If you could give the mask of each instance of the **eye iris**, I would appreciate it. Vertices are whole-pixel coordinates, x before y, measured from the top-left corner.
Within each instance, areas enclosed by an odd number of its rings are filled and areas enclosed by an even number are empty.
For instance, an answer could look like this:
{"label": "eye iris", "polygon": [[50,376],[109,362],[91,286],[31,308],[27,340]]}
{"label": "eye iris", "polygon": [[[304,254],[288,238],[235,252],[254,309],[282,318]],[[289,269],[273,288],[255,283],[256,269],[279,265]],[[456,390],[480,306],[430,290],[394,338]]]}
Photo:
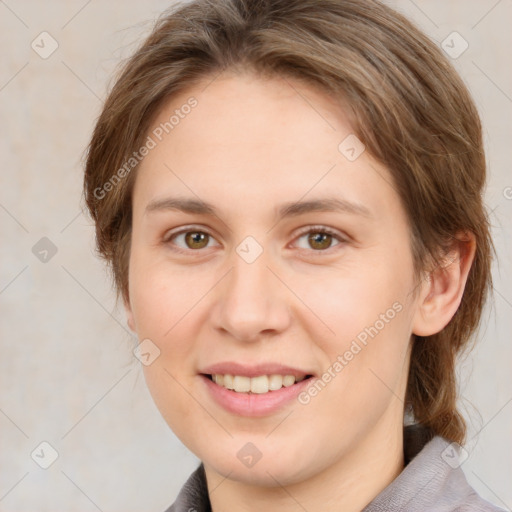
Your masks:
{"label": "eye iris", "polygon": [[330,247],[332,240],[332,235],[325,233],[315,232],[317,233],[311,233],[308,237],[308,241],[313,249],[326,249]]}
{"label": "eye iris", "polygon": [[208,239],[209,235],[205,233],[197,232],[188,232],[185,236],[185,240],[188,247],[194,249],[199,249],[205,247],[208,243]]}

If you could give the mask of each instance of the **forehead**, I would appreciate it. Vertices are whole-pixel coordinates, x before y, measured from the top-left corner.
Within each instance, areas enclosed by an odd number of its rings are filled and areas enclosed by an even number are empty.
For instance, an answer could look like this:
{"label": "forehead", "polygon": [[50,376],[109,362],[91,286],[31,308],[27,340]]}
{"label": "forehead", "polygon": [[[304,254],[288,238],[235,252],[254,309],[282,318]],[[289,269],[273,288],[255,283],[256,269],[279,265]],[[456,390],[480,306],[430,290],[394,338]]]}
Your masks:
{"label": "forehead", "polygon": [[364,152],[356,159],[345,151],[356,144],[355,151],[361,150],[340,103],[325,93],[307,84],[288,78],[264,78],[249,74],[226,73],[213,79],[209,79],[171,98],[159,111],[148,133],[155,143],[137,171],[135,197],[147,202],[170,191],[207,198],[215,196],[220,204],[227,207],[238,204],[246,208],[262,208],[262,196],[270,203],[299,199],[310,193],[316,196],[337,193],[352,196],[353,203],[373,202],[372,208],[382,208],[385,203],[398,202],[388,171]]}

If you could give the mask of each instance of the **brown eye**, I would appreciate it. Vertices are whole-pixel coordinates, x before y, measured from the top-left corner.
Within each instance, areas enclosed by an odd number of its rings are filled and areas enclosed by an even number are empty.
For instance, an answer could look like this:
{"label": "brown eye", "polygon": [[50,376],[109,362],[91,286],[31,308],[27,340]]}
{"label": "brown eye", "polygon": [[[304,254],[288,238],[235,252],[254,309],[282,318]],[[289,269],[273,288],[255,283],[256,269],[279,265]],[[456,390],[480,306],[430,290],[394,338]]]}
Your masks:
{"label": "brown eye", "polygon": [[188,248],[193,249],[202,249],[208,245],[209,237],[208,233],[198,232],[184,232],[185,238],[185,242]]}
{"label": "brown eye", "polygon": [[199,230],[194,230],[195,226],[190,226],[177,232],[164,235],[163,243],[173,250],[179,253],[190,255],[194,252],[201,256],[208,249],[215,247],[220,247],[214,236],[205,231]]}
{"label": "brown eye", "polygon": [[308,242],[313,249],[318,250],[324,250],[330,248],[333,238],[331,234],[320,232],[310,232],[308,238]]}
{"label": "brown eye", "polygon": [[303,250],[312,250],[317,253],[324,252],[346,241],[346,238],[342,235],[328,227],[320,226],[312,226],[296,239],[295,246]]}

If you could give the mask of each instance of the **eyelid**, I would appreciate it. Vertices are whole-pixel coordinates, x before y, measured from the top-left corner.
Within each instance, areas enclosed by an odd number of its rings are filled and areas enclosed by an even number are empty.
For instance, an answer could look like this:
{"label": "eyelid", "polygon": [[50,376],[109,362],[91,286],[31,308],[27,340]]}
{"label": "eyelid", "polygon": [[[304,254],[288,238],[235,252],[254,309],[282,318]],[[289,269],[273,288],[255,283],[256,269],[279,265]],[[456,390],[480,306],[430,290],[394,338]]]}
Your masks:
{"label": "eyelid", "polygon": [[292,243],[299,239],[303,236],[310,233],[325,233],[330,235],[334,238],[338,240],[339,244],[336,245],[324,250],[305,249],[299,248],[301,250],[306,250],[313,253],[319,254],[326,253],[338,245],[342,243],[348,242],[349,239],[348,236],[339,231],[324,225],[313,225],[306,227],[296,235]]}
{"label": "eyelid", "polygon": [[[302,251],[307,251],[316,254],[326,253],[338,245],[349,241],[348,236],[334,229],[324,225],[311,225],[303,228],[296,234],[292,242],[293,243],[303,236],[310,233],[325,233],[334,237],[339,243],[325,250],[321,250],[298,248]],[[219,246],[220,244],[210,230],[198,225],[189,225],[187,226],[182,226],[175,231],[171,230],[164,235],[163,242],[165,244],[169,243],[171,239],[182,234],[190,232],[198,232],[207,234],[212,239],[216,241]],[[184,249],[175,245],[173,250],[186,254],[195,253],[200,253],[204,249]]]}
{"label": "eyelid", "polygon": [[[201,226],[195,225],[189,225],[187,226],[183,226],[179,228],[175,231],[171,230],[165,233],[162,240],[163,243],[166,244],[170,243],[172,239],[180,235],[185,234],[189,232],[198,232],[207,234],[211,239],[216,241],[218,245],[220,245],[216,238],[216,236],[212,234],[211,230],[205,228]],[[184,254],[188,254],[196,252],[201,252],[201,250],[187,249],[182,248],[178,246],[174,245],[173,250],[180,252]]]}
{"label": "eyelid", "polygon": [[163,237],[163,241],[167,241],[171,238],[177,235],[188,232],[194,232],[194,231],[207,233],[213,236],[208,229],[198,225],[185,225],[178,228],[173,229],[166,231]]}

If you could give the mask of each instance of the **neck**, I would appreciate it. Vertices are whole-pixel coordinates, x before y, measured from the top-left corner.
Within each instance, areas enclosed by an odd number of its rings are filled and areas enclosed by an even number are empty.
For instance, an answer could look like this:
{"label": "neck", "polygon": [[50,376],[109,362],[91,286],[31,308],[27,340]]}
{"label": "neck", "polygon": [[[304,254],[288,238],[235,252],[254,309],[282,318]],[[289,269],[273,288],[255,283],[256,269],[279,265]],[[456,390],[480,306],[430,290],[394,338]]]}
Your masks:
{"label": "neck", "polygon": [[336,462],[307,480],[292,485],[284,486],[278,484],[274,487],[263,487],[232,480],[217,473],[209,466],[205,465],[205,469],[212,508],[213,512],[224,510],[234,510],[246,512],[268,509],[277,509],[281,512],[297,511],[299,507],[309,512],[332,511],[359,512],[400,474],[404,467],[403,452],[403,430],[401,426],[390,431],[389,426],[378,426],[353,448],[346,453]]}

